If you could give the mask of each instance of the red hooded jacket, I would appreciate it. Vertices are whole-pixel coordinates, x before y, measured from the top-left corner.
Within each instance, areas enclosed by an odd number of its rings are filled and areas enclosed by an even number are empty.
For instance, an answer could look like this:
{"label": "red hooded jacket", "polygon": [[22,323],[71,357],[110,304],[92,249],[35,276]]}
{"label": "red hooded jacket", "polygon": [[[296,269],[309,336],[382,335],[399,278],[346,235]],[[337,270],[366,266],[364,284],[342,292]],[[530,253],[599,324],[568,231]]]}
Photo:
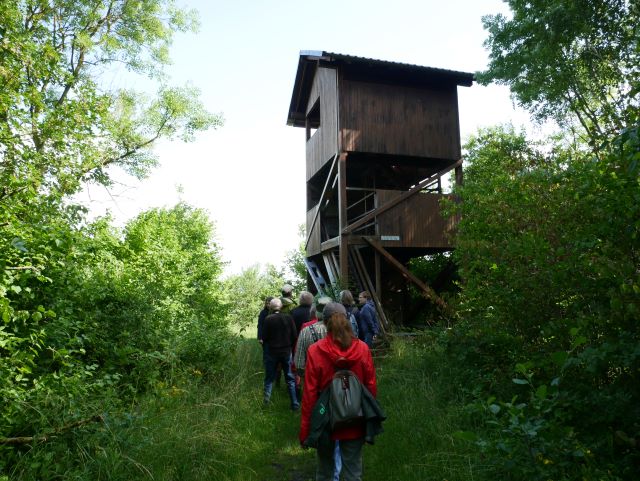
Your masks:
{"label": "red hooded jacket", "polygon": [[[335,343],[330,333],[327,336],[310,346],[307,355],[301,413],[301,426],[299,437],[301,443],[309,436],[311,425],[311,415],[314,406],[321,392],[327,387],[334,375],[336,368],[351,370],[369,390],[373,396],[377,396],[377,390],[374,366],[370,348],[363,342],[355,338],[349,347],[345,350]],[[342,440],[357,439],[365,436],[364,425],[346,428],[334,431],[331,436],[331,440]]]}

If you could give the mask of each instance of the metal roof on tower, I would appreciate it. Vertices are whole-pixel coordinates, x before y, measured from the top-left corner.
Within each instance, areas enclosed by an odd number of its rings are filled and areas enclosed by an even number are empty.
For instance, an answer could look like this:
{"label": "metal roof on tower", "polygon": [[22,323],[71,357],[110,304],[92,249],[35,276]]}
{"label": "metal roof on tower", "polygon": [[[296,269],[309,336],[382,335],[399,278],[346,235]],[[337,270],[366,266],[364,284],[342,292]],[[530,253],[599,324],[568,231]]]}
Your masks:
{"label": "metal roof on tower", "polygon": [[287,125],[301,127],[305,125],[305,111],[315,72],[318,66],[330,68],[340,68],[364,81],[376,81],[386,83],[395,83],[418,87],[426,85],[443,84],[465,86],[471,86],[474,80],[474,74],[466,72],[395,62],[321,51],[301,50],[287,121]]}

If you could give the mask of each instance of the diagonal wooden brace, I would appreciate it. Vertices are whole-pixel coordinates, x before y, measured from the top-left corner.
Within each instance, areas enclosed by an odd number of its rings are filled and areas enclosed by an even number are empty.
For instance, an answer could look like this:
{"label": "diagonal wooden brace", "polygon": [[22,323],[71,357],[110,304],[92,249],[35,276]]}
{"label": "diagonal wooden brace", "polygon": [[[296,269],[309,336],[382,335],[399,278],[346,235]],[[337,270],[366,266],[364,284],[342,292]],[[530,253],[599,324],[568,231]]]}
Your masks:
{"label": "diagonal wooden brace", "polygon": [[308,227],[307,237],[305,243],[305,249],[307,249],[314,227],[322,209],[322,205],[329,191],[330,191],[329,186],[335,171],[337,171],[336,167],[338,158],[338,153],[336,153],[333,158],[332,163],[321,194],[320,199],[317,205],[318,208],[315,214],[311,223]]}
{"label": "diagonal wooden brace", "polygon": [[355,230],[362,226],[374,217],[379,215],[405,200],[421,191],[432,182],[448,172],[461,166],[463,161],[460,159],[455,163],[425,179],[420,182],[412,188],[381,206],[374,209],[353,223],[344,228],[342,234],[350,234]]}
{"label": "diagonal wooden brace", "polygon": [[362,238],[377,251],[395,268],[408,280],[414,283],[422,291],[424,295],[444,311],[448,309],[448,307],[444,300],[430,287],[419,279],[397,260],[375,239],[366,236]]}

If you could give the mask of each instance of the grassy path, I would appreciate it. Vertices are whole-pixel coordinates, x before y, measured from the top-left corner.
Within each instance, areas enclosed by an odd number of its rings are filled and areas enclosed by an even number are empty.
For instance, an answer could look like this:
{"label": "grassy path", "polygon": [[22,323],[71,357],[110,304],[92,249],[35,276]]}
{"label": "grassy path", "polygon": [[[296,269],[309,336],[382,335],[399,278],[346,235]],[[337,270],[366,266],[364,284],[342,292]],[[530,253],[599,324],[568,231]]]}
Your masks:
{"label": "grassy path", "polygon": [[300,420],[300,413],[290,411],[290,404],[285,384],[278,388],[274,386],[270,405],[264,409],[262,405],[262,392],[264,372],[262,365],[261,348],[255,339],[248,339],[243,342],[238,351],[238,369],[241,374],[238,378],[242,398],[235,407],[236,429],[237,443],[244,446],[239,462],[248,468],[247,477],[240,478],[263,481],[271,480],[278,481],[305,481],[314,479],[315,451],[301,449],[298,440],[298,432]]}
{"label": "grassy path", "polygon": [[[195,372],[193,386],[167,386],[164,395],[151,397],[137,407],[129,419],[108,420],[102,436],[88,440],[81,453],[86,471],[75,479],[107,480],[202,481],[208,480],[245,481],[310,481],[314,479],[315,450],[301,450],[297,436],[301,414],[291,412],[285,387],[274,389],[271,406],[262,408],[263,372],[260,347],[254,339],[242,340],[234,358],[230,359],[223,375],[215,380],[199,380]],[[364,480],[369,481],[406,481],[423,480],[480,481],[475,454],[450,435],[458,429],[462,411],[461,388],[450,381],[445,368],[437,365],[437,359],[427,356],[424,349],[402,342],[393,345],[383,360],[376,360],[380,401],[388,415],[384,433],[377,438],[375,445],[364,447]]]}
{"label": "grassy path", "polygon": [[[385,430],[373,446],[364,446],[364,479],[372,481],[433,480],[471,480],[475,478],[469,453],[452,439],[451,433],[458,429],[456,423],[459,406],[459,389],[448,382],[445,372],[437,369],[408,344],[395,344],[383,360],[376,360],[380,399],[389,417],[384,426]],[[260,349],[254,339],[244,340],[238,352],[238,399],[233,408],[233,431],[238,450],[230,461],[246,467],[246,471],[238,470],[239,478],[264,481],[305,481],[314,479],[315,452],[302,450],[297,439],[300,415],[289,410],[289,400],[284,386],[274,390],[271,405],[266,409],[261,408],[263,374]]]}

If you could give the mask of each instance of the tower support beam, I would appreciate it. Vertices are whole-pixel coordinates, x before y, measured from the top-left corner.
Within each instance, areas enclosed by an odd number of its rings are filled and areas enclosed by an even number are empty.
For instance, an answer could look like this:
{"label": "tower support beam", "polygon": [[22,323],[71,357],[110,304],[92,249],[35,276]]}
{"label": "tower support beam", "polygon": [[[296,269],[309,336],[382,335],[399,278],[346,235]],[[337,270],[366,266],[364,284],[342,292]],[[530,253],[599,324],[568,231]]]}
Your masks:
{"label": "tower support beam", "polygon": [[374,239],[369,237],[362,237],[367,242],[378,252],[395,268],[408,280],[415,284],[419,288],[420,288],[425,296],[437,305],[443,310],[449,309],[444,300],[430,287],[419,279],[395,258]]}

